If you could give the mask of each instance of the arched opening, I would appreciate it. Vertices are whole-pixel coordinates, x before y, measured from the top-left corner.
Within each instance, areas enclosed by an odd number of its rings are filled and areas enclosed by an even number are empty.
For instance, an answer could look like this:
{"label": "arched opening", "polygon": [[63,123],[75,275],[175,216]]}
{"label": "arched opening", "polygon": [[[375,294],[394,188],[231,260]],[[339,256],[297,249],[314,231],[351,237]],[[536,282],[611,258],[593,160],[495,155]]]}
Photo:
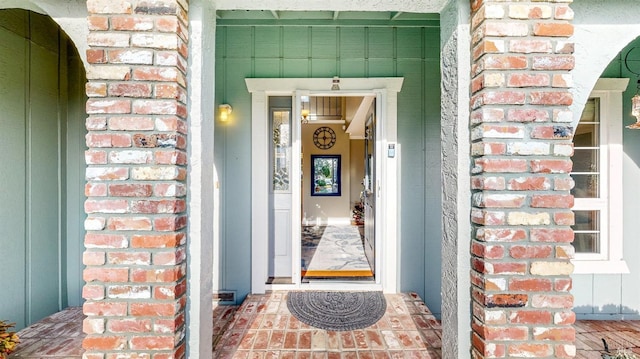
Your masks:
{"label": "arched opening", "polygon": [[3,258],[0,262],[2,295],[0,299],[0,319],[16,322],[16,328],[20,329],[69,306],[80,306],[82,302],[82,277],[84,178],[85,90],[86,76],[83,63],[72,41],[51,17],[23,9],[0,9],[0,148],[2,152],[0,178],[3,188],[0,194],[0,224],[5,234],[0,237],[0,250]]}

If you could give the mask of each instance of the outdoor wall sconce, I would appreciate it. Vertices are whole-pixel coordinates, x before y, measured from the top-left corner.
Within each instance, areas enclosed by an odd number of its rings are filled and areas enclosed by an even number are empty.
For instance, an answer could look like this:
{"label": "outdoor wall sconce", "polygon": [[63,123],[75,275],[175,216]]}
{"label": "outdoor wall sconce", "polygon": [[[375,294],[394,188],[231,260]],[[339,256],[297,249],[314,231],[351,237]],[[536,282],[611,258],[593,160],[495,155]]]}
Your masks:
{"label": "outdoor wall sconce", "polygon": [[630,67],[628,62],[630,53],[636,48],[631,48],[627,53],[624,60],[625,65],[628,71],[638,77],[636,94],[632,97],[631,101],[632,103],[631,107],[633,116],[636,117],[636,123],[626,126],[626,128],[631,129],[640,129],[640,72],[633,71]]}
{"label": "outdoor wall sconce", "polygon": [[222,104],[218,106],[219,118],[220,122],[227,122],[229,118],[232,111],[232,107],[228,104]]}
{"label": "outdoor wall sconce", "polygon": [[340,90],[340,85],[339,87],[340,81],[340,80],[338,76],[334,76],[332,81],[332,85],[331,90]]}
{"label": "outdoor wall sconce", "polygon": [[[308,123],[309,119],[310,111],[308,107],[309,105],[309,96],[301,96],[301,119],[302,123]],[[304,105],[307,104],[306,106]]]}

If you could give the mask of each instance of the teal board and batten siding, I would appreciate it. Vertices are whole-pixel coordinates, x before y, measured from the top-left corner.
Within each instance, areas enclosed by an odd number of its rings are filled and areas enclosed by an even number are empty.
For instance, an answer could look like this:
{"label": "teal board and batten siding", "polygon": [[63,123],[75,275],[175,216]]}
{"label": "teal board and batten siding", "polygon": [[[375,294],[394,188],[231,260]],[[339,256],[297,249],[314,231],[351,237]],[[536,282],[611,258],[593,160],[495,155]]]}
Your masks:
{"label": "teal board and batten siding", "polygon": [[440,45],[439,24],[438,20],[406,23],[402,22],[370,25],[340,21],[316,22],[312,25],[273,22],[267,26],[219,19],[216,32],[216,102],[233,104],[233,122],[222,125],[215,124],[215,159],[221,187],[221,267],[218,272],[221,290],[235,290],[240,301],[250,291],[251,259],[250,215],[251,209],[250,185],[251,173],[251,97],[246,88],[245,78],[366,77],[404,77],[404,84],[398,96],[398,141],[402,152],[401,163],[401,186],[399,216],[401,225],[400,258],[400,290],[418,292],[435,313],[440,313],[441,251],[440,90]]}
{"label": "teal board and batten siding", "polygon": [[82,271],[82,219],[84,176],[83,160],[84,146],[84,72],[82,64],[74,48],[50,18],[21,10],[1,10],[0,15],[0,154],[0,186],[0,227],[3,233],[0,238],[0,319],[18,323],[16,328],[21,328],[70,305],[81,305]]}
{"label": "teal board and batten siding", "polygon": [[[619,274],[573,274],[573,280],[574,310],[580,319],[640,319],[640,262],[638,258],[640,254],[640,241],[638,235],[638,215],[640,211],[640,192],[638,184],[640,180],[640,130],[623,129],[623,204],[614,203],[613,206],[623,206],[623,257],[631,273]],[[631,116],[631,99],[636,93],[637,76],[629,72],[624,65],[624,59],[632,48],[637,48],[629,54],[629,60],[633,70],[640,73],[640,39],[636,39],[617,55],[601,75],[602,78],[630,78],[627,90],[623,93],[623,115],[622,126],[626,126],[636,121],[635,117]]]}

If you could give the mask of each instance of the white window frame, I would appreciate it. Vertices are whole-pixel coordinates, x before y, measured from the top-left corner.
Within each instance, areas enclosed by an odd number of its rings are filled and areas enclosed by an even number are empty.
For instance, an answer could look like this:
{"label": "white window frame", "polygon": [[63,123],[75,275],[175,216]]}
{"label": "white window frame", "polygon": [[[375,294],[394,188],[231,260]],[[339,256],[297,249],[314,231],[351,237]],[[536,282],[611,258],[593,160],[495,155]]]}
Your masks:
{"label": "white window frame", "polygon": [[623,143],[622,124],[623,112],[622,108],[623,100],[622,96],[628,85],[629,79],[601,78],[597,82],[589,97],[599,99],[600,145],[600,198],[575,198],[573,210],[600,210],[600,253],[576,253],[573,261],[575,274],[629,273],[629,269],[623,258],[623,219],[622,214],[623,188]]}

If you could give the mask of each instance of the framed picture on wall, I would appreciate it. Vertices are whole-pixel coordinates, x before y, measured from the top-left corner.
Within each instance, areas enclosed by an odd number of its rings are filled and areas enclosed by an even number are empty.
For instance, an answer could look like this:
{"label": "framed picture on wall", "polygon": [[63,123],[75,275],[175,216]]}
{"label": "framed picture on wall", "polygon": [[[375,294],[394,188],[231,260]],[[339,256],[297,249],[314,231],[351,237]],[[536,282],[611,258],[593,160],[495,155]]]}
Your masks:
{"label": "framed picture on wall", "polygon": [[341,196],[341,184],[340,180],[341,176],[341,155],[311,155],[311,196]]}

